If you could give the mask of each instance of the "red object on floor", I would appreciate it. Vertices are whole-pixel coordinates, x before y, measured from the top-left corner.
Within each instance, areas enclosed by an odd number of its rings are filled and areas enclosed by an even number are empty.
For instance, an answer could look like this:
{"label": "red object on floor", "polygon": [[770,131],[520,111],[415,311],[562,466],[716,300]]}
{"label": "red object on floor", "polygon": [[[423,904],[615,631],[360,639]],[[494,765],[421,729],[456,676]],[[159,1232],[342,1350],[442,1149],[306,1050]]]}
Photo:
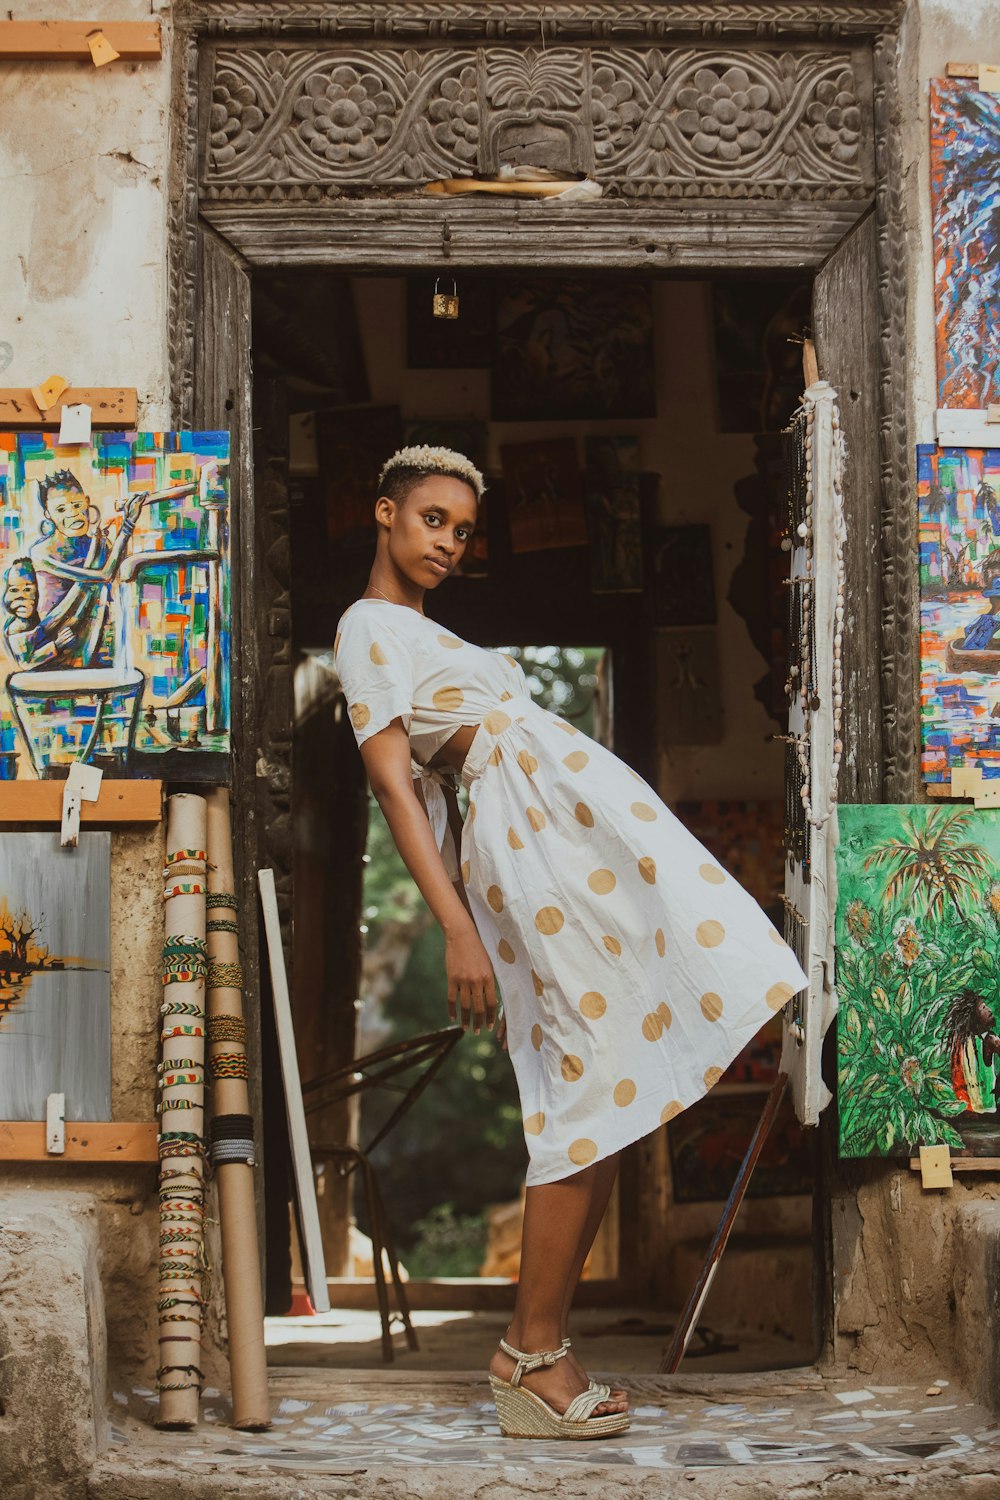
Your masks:
{"label": "red object on floor", "polygon": [[284,1316],[295,1317],[315,1316],[315,1310],[305,1289],[298,1289],[293,1292],[291,1305]]}

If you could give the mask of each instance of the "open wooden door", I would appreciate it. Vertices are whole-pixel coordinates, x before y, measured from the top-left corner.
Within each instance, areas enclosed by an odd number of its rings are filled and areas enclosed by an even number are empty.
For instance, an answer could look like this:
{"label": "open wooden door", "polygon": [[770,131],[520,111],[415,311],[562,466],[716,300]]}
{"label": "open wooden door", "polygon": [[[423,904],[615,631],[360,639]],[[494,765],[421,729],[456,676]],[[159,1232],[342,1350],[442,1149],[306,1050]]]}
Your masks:
{"label": "open wooden door", "polygon": [[789,735],[786,764],[786,934],[810,978],[809,988],[786,1010],[782,1069],[788,1073],[796,1113],[802,1124],[815,1125],[831,1096],[821,1072],[823,1041],[836,1010],[833,967],[836,882],[837,800],[876,801],[880,793],[881,744],[878,711],[879,590],[872,587],[872,558],[878,556],[878,413],[879,409],[878,324],[875,221],[871,215],[856,226],[820,270],[814,288],[813,323],[820,379],[811,385],[786,440],[791,568],[789,587]]}

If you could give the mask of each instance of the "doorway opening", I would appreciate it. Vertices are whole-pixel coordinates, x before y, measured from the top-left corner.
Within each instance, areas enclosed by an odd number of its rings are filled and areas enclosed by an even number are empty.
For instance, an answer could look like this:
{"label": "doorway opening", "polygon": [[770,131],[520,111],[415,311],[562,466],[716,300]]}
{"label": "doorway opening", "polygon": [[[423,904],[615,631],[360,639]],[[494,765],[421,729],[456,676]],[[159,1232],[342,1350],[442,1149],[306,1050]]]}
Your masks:
{"label": "doorway opening", "polygon": [[[374,477],[383,458],[404,442],[440,443],[465,450],[487,473],[486,517],[461,573],[427,601],[427,612],[458,635],[519,655],[537,695],[568,693],[560,707],[649,781],[686,825],[782,925],[786,602],[780,433],[802,394],[800,339],[811,317],[809,280],[457,274],[458,320],[433,318],[433,277],[258,271],[253,282],[255,394],[281,413],[284,452],[265,456],[287,479],[295,700],[291,832],[294,854],[290,981],[304,1084],[375,1049],[446,1025],[439,938],[370,797],[337,681],[325,662],[340,614],[365,586],[373,549]],[[444,1318],[498,1317],[513,1304],[520,1185],[525,1158],[512,1073],[490,1038],[467,1036],[372,1157],[415,1309]],[[579,1299],[599,1336],[627,1341],[632,1368],[653,1368],[696,1273],[779,1061],[780,1022],[757,1037],[705,1099],[626,1154],[618,1190]],[[714,1368],[768,1368],[811,1361],[818,1278],[813,1231],[813,1147],[786,1106],[742,1212],[704,1314],[701,1352]],[[348,1330],[328,1362],[355,1362],[375,1304],[363,1201],[333,1161],[316,1156],[317,1184],[332,1302]],[[309,1116],[312,1140],[365,1144],[394,1105],[393,1096],[355,1094]],[[279,1221],[268,1242],[268,1264],[288,1265],[289,1218]],[[273,1312],[297,1306],[294,1254],[287,1296],[272,1292]],[[282,1341],[289,1360],[310,1363],[293,1330]],[[451,1321],[435,1356],[447,1364]]]}

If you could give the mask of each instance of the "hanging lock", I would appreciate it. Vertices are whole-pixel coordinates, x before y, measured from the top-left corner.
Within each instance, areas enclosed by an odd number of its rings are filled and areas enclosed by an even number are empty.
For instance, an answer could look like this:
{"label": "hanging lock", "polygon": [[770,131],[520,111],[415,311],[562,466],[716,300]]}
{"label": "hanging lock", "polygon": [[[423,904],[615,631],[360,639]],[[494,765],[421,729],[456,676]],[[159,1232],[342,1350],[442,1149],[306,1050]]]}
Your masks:
{"label": "hanging lock", "polygon": [[438,278],[435,283],[432,305],[433,317],[453,320],[459,318],[459,300],[456,281],[451,278],[451,293],[445,293],[440,290],[442,278]]}

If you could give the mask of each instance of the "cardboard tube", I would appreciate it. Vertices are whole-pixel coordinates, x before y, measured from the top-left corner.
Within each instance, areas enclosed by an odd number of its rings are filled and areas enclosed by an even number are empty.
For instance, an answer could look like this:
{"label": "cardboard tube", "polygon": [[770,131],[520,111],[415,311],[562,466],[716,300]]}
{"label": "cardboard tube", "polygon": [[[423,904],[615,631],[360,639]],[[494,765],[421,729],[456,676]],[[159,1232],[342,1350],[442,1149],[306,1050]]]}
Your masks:
{"label": "cardboard tube", "polygon": [[[218,1190],[234,1426],[242,1430],[262,1430],[270,1425],[264,1333],[264,1317],[256,1223],[253,1167],[242,1162],[219,1163],[214,1172]],[[224,787],[207,793],[209,871],[209,895],[234,893],[229,793]],[[247,1078],[220,1077],[212,1081],[213,1116],[250,1114]],[[242,991],[237,985],[209,987],[207,998],[208,1016],[243,1017]],[[239,964],[238,934],[226,932],[208,932],[207,940],[210,965]],[[225,1053],[246,1055],[246,1043],[230,1040],[208,1041],[209,1058]],[[236,919],[233,908],[209,906],[208,918]]]}
{"label": "cardboard tube", "polygon": [[[201,796],[173,795],[168,800],[164,894],[165,970],[170,938],[190,939],[193,977],[163,984],[164,1002],[160,1100],[161,1114],[159,1332],[159,1410],[155,1426],[183,1430],[197,1425],[199,1411],[201,1338],[204,1184],[203,1155],[169,1151],[169,1135],[175,1131],[195,1136],[195,1148],[204,1139],[205,993],[204,967],[206,864],[206,803]],[[189,1107],[171,1109],[179,1100]]]}

